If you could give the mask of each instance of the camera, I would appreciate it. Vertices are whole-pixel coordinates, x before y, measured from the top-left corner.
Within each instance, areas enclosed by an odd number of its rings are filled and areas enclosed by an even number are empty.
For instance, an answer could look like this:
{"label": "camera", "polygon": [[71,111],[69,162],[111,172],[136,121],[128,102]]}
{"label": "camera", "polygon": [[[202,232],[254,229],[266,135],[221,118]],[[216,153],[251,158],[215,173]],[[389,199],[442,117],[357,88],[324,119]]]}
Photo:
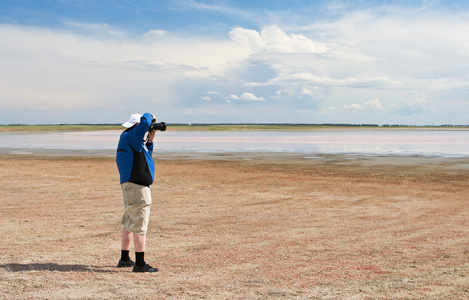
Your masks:
{"label": "camera", "polygon": [[151,132],[157,130],[162,131],[166,131],[166,124],[165,122],[161,122],[159,123],[152,123],[148,131]]}

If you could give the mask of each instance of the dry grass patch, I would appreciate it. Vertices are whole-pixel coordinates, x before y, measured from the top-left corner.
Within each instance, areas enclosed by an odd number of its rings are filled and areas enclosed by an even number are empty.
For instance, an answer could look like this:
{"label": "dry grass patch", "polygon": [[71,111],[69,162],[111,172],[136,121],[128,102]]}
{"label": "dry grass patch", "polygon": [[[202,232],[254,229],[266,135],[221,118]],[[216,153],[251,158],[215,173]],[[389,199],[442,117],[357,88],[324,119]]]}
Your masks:
{"label": "dry grass patch", "polygon": [[0,279],[0,296],[7,299],[46,299],[213,298],[341,298],[374,299],[445,298],[462,299],[468,296],[469,268],[468,196],[469,170],[448,165],[367,165],[359,162],[329,161],[311,163],[296,161],[221,161],[173,160],[157,161],[157,179],[152,187],[153,202],[146,257],[148,262],[161,270],[156,274],[135,274],[115,267],[120,253],[120,218],[123,209],[116,165],[111,158],[70,157],[53,158],[2,156],[0,160],[0,176],[1,226],[6,234],[1,246]]}

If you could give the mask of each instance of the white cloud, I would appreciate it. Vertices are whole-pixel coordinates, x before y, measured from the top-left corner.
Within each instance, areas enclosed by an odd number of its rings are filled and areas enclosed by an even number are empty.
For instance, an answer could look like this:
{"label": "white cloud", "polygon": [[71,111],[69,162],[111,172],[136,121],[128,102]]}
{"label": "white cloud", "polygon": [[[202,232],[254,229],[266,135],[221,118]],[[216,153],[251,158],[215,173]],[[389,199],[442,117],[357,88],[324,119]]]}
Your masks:
{"label": "white cloud", "polygon": [[379,99],[374,99],[367,101],[364,105],[353,103],[355,104],[348,105],[344,105],[344,108],[348,110],[365,111],[374,111],[381,110],[385,109],[383,108]]}
{"label": "white cloud", "polygon": [[381,104],[379,99],[372,99],[365,103],[365,107],[366,107],[373,110],[382,110],[383,108]]}
{"label": "white cloud", "polygon": [[259,97],[249,92],[245,92],[240,95],[239,96],[235,94],[225,95],[220,95],[222,100],[223,99],[225,100],[229,103],[232,103],[232,101],[238,101],[236,100],[244,101],[248,101],[246,102],[253,101],[264,101],[266,100],[262,97]]}
{"label": "white cloud", "polygon": [[423,113],[426,109],[426,96],[423,92],[413,91],[404,99],[400,100],[396,103],[392,105],[390,111],[394,114],[406,116]]}
{"label": "white cloud", "polygon": [[239,99],[245,101],[264,101],[266,100],[262,97],[255,96],[254,94],[247,92],[245,92],[239,96]]}
{"label": "white cloud", "polygon": [[283,53],[322,53],[326,51],[326,46],[318,42],[316,42],[300,34],[287,34],[279,28],[275,26],[266,26],[259,34],[256,30],[245,29],[240,27],[233,29],[230,33],[231,38],[236,42],[244,46],[248,47],[254,52]]}
{"label": "white cloud", "polygon": [[[245,85],[271,91],[271,98],[283,103],[303,105],[302,96],[320,97],[324,100],[316,102],[318,110],[328,107],[337,107],[336,112],[351,110],[366,112],[379,111],[380,115],[387,115],[391,121],[396,116],[409,116],[420,114],[428,119],[428,123],[433,123],[452,108],[444,104],[450,99],[460,98],[460,107],[468,108],[467,92],[469,88],[469,46],[465,32],[469,32],[469,22],[464,13],[460,13],[427,9],[420,10],[394,6],[373,10],[353,11],[334,21],[322,20],[303,27],[288,26],[288,32],[280,26],[268,26],[258,31],[239,27],[232,30],[229,35],[235,42],[252,50],[248,65],[269,65],[272,71],[268,77],[251,78]],[[453,112],[460,123],[467,123],[468,109]],[[422,96],[402,96],[416,89]],[[357,99],[374,99],[360,104]],[[433,96],[430,103],[426,101],[426,94]],[[246,69],[246,75],[252,70]],[[319,92],[310,88],[319,88]],[[330,118],[335,115],[331,111]]]}
{"label": "white cloud", "polygon": [[124,37],[125,35],[123,32],[115,29],[111,26],[105,23],[93,24],[95,23],[82,23],[76,22],[68,21],[64,23],[71,28],[76,32],[80,32],[82,34],[90,34],[95,36],[99,35],[101,36],[120,37]]}
{"label": "white cloud", "polygon": [[[181,99],[181,91],[175,90],[175,86],[191,80],[215,80],[224,76],[227,69],[244,57],[247,52],[229,41],[208,40],[196,37],[186,39],[175,37],[151,41],[143,40],[139,37],[131,38],[118,34],[103,34],[103,31],[112,32],[112,28],[105,25],[101,31],[98,25],[79,25],[88,30],[86,34],[68,31],[10,25],[0,25],[0,39],[10,41],[0,45],[0,54],[4,59],[0,76],[0,109],[18,110],[25,109],[51,110],[99,107],[106,108],[112,106],[123,110],[137,102],[142,106],[153,105],[158,102],[169,107]],[[189,48],[191,55],[186,55]],[[158,34],[163,32],[153,31]]]}
{"label": "white cloud", "polygon": [[236,28],[231,31],[230,32],[230,37],[236,42],[242,45],[252,49],[255,52],[259,51],[264,46],[264,42],[258,32],[254,30],[240,28]]}
{"label": "white cloud", "polygon": [[[68,22],[62,30],[0,24],[0,39],[7,42],[0,44],[0,109],[2,118],[28,108],[46,111],[111,108],[121,112],[134,107],[155,107],[184,121],[190,121],[193,116],[203,119],[205,110],[207,118],[229,117],[235,106],[230,103],[285,112],[282,122],[311,122],[311,116],[326,118],[322,122],[339,122],[345,116],[387,116],[390,124],[395,119],[405,122],[418,115],[424,123],[447,123],[449,115],[454,123],[467,123],[469,116],[467,92],[469,88],[469,44],[466,36],[469,31],[469,20],[465,12],[432,10],[424,7],[418,10],[395,6],[346,11],[337,6],[336,19],[312,19],[302,26],[286,25],[278,18],[275,26],[264,18],[258,22],[268,25],[258,30],[237,26],[221,38],[191,35],[156,29],[133,35],[104,23],[96,24]],[[240,9],[234,13],[223,2],[177,1],[178,8],[248,18]],[[249,119],[269,122],[267,115],[256,114]],[[82,122],[88,115],[76,116],[75,122]],[[215,123],[223,119],[206,119]],[[237,114],[231,118],[236,123]]]}
{"label": "white cloud", "polygon": [[254,94],[249,92],[245,92],[239,95],[233,94],[225,94],[218,92],[212,92],[207,92],[207,96],[205,96],[199,97],[203,100],[208,101],[212,101],[217,103],[221,103],[220,102],[215,100],[222,100],[228,103],[235,103],[236,101],[249,102],[261,102],[266,101],[264,97],[258,96]]}
{"label": "white cloud", "polygon": [[169,35],[169,32],[168,32],[164,30],[149,30],[143,35],[144,39],[152,40],[157,39],[163,38]]}
{"label": "white cloud", "polygon": [[344,108],[350,110],[363,110],[363,106],[359,104],[352,104],[350,105],[344,105]]}
{"label": "white cloud", "polygon": [[[301,80],[322,84],[360,88],[372,86],[389,89],[433,89],[438,90],[465,89],[469,88],[469,76],[465,70],[468,66],[469,46],[464,32],[469,32],[469,21],[461,16],[456,16],[442,12],[393,8],[395,9],[371,10],[352,12],[334,22],[324,21],[316,22],[309,26],[297,27],[290,27],[289,31],[294,33],[287,33],[279,27],[268,26],[259,31],[239,27],[232,30],[229,35],[236,42],[250,49],[255,54],[264,55],[262,60],[268,62],[278,72],[277,76],[265,82],[250,82],[251,86],[272,85]],[[278,55],[272,54],[303,54],[306,56]]]}
{"label": "white cloud", "polygon": [[311,97],[315,97],[316,96],[320,93],[319,88],[320,87],[314,86],[315,87],[307,86],[303,86],[301,92],[302,95],[307,95]]}

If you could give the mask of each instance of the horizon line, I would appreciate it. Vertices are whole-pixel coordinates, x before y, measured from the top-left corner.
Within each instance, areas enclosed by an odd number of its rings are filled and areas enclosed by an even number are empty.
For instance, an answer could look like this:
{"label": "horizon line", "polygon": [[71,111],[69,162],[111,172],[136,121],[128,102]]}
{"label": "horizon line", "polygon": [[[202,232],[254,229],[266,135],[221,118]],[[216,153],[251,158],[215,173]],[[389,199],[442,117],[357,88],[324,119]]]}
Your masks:
{"label": "horizon line", "polygon": [[[438,125],[430,124],[423,125],[405,124],[386,124],[364,123],[232,123],[226,122],[222,123],[218,122],[212,123],[180,123],[182,122],[172,123],[166,122],[166,124],[173,126],[326,126],[349,127],[469,127],[469,125],[459,124],[442,124]],[[69,123],[47,124],[0,124],[0,126],[121,126],[121,123]]]}

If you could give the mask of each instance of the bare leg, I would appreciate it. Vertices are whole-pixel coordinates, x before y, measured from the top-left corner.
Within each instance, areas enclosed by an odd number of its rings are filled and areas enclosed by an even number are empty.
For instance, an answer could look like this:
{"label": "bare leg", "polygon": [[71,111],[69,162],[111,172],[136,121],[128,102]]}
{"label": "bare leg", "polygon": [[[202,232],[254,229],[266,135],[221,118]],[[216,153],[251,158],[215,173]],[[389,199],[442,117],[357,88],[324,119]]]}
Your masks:
{"label": "bare leg", "polygon": [[146,235],[134,234],[134,238],[135,252],[145,252],[146,239]]}
{"label": "bare leg", "polygon": [[130,249],[132,237],[134,236],[134,234],[126,230],[124,226],[122,229],[122,250],[127,250],[129,251]]}
{"label": "bare leg", "polygon": [[141,235],[137,234],[134,234],[134,240],[136,256],[136,262],[134,267],[133,272],[158,272],[158,269],[152,267],[145,262],[144,257],[145,248],[146,240],[146,236],[145,234]]}

